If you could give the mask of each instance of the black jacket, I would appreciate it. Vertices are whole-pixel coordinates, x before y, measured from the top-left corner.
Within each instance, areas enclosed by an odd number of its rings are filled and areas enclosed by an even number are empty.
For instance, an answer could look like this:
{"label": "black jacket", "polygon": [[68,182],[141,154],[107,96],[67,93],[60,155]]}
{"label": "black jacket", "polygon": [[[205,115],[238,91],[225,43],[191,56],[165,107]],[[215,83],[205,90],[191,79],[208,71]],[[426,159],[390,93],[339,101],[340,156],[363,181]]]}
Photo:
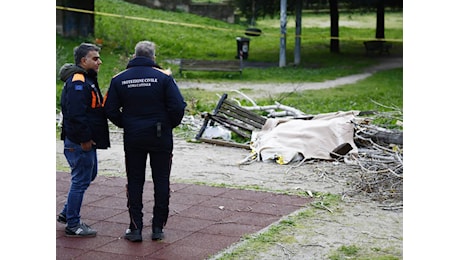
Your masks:
{"label": "black jacket", "polygon": [[65,64],[60,70],[60,79],[65,82],[62,92],[61,99],[61,109],[63,116],[63,120],[61,136],[62,141],[66,137],[73,142],[77,143],[81,143],[93,140],[96,144],[96,149],[107,149],[110,145],[108,123],[103,106],[103,97],[99,88],[97,78],[97,73],[92,70],[88,72],[82,68],[74,64]]}
{"label": "black jacket", "polygon": [[184,115],[186,104],[174,79],[169,73],[163,70],[152,60],[145,57],[137,57],[129,61],[127,69],[114,76],[111,81],[106,100],[105,107],[108,118],[116,125],[124,129],[124,143],[125,149],[143,149],[161,151],[172,151],[173,147],[173,140],[172,129],[179,125]]}

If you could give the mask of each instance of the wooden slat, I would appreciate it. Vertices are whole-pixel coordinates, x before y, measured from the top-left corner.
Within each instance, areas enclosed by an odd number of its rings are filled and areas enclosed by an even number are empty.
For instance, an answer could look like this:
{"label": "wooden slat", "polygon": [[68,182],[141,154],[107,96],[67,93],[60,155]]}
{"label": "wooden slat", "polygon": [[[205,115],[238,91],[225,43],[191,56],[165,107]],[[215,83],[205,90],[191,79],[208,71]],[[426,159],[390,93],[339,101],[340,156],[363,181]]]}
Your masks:
{"label": "wooden slat", "polygon": [[248,124],[252,125],[256,128],[261,129],[265,123],[266,119],[248,110],[246,110],[242,108],[224,101],[222,108],[221,107],[220,112],[234,118],[242,121]]}
{"label": "wooden slat", "polygon": [[200,138],[200,141],[206,142],[208,143],[220,145],[233,147],[242,148],[249,150],[251,150],[250,145],[233,142],[217,139]]}
{"label": "wooden slat", "polygon": [[265,123],[266,120],[267,119],[253,112],[243,108],[234,103],[227,100],[227,94],[224,94],[220,99],[218,103],[212,113],[205,113],[205,121],[199,132],[196,136],[197,141],[204,139],[201,137],[204,131],[209,124],[211,126],[217,123],[242,137],[247,138],[251,138],[252,131],[256,131],[261,129]]}
{"label": "wooden slat", "polygon": [[228,118],[216,116],[211,116],[211,120],[212,120],[219,123],[220,124],[225,127],[239,135],[246,138],[250,138],[252,134],[248,133],[247,133],[235,127],[239,127],[242,128],[247,131],[252,131],[246,126],[239,125],[234,121],[228,119]]}

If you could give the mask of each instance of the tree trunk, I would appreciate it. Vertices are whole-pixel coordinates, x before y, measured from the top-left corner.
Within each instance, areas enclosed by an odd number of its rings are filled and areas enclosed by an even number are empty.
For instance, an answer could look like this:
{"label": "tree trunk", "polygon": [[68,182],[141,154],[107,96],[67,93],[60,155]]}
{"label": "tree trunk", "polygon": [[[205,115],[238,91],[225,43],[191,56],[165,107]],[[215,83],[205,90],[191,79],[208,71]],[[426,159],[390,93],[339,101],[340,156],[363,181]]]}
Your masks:
{"label": "tree trunk", "polygon": [[[394,130],[382,131],[384,130],[380,131],[379,131],[371,133],[361,133],[360,136],[364,138],[368,138],[379,145],[386,146],[390,144],[403,145],[403,133],[402,131]],[[357,140],[356,140],[357,144],[361,141]]]}
{"label": "tree trunk", "polygon": [[287,0],[280,0],[280,48],[279,63],[279,67],[285,67],[286,65],[286,37],[287,17],[286,11],[287,9]]}
{"label": "tree trunk", "polygon": [[294,63],[295,65],[299,65],[301,60],[301,38],[302,18],[302,0],[296,0],[295,12],[296,14],[296,31],[295,40],[294,59]]}
{"label": "tree trunk", "polygon": [[330,46],[330,51],[334,53],[338,53],[340,52],[339,41],[338,36],[339,38],[339,18],[338,5],[338,1],[336,0],[329,0],[330,12],[330,18],[331,26],[330,31],[331,35]]}
{"label": "tree trunk", "polygon": [[[85,13],[70,11],[65,11],[63,15],[63,36],[68,37],[88,37],[94,35],[94,15],[89,13]],[[94,11],[94,0],[90,1],[70,0],[63,0],[63,6],[71,8],[81,9],[90,11]]]}
{"label": "tree trunk", "polygon": [[385,9],[384,0],[378,0],[377,4],[376,23],[376,32],[375,37],[378,39],[384,39],[385,37],[385,33],[384,16],[385,18],[384,11]]}

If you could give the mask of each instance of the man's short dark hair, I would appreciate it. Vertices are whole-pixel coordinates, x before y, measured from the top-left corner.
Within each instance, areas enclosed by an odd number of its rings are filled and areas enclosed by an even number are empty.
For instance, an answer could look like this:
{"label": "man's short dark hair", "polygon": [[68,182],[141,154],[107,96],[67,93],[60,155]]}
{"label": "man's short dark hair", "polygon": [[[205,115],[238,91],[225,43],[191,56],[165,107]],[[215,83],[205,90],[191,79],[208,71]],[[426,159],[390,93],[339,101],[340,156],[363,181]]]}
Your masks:
{"label": "man's short dark hair", "polygon": [[74,60],[76,65],[80,64],[82,58],[86,56],[90,51],[95,51],[99,52],[100,50],[100,49],[97,45],[89,43],[81,43],[80,45],[74,48]]}

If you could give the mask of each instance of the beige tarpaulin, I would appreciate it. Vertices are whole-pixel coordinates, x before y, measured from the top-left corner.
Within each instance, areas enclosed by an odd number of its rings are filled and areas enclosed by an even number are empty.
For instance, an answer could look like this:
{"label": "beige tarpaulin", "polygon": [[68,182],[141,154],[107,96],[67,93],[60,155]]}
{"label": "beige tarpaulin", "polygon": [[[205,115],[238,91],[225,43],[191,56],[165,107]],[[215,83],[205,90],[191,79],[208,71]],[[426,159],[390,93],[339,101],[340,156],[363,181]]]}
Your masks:
{"label": "beige tarpaulin", "polygon": [[290,119],[268,119],[260,132],[253,132],[251,145],[252,153],[256,155],[256,159],[261,161],[274,160],[280,164],[287,164],[294,161],[298,161],[304,158],[309,159],[332,159],[330,153],[341,144],[348,143],[353,147],[350,153],[357,153],[358,150],[354,142],[354,126],[352,122],[360,111],[347,111],[322,114],[316,115],[312,120]]}

